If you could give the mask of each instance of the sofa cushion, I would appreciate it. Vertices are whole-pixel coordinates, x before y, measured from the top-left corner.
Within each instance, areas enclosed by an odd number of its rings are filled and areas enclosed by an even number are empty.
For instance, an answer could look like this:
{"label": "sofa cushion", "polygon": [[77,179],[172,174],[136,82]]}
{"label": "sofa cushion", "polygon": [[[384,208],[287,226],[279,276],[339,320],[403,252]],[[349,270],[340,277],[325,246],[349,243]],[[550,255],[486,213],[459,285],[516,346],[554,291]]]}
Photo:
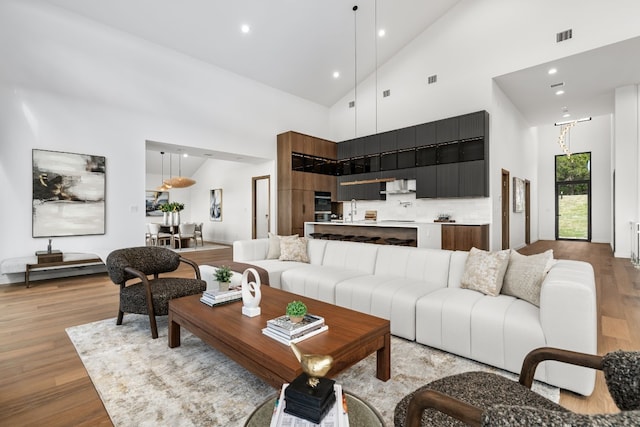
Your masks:
{"label": "sofa cushion", "polygon": [[270,232],[268,234],[268,240],[269,244],[266,259],[279,259],[281,252],[281,239],[295,239],[299,237],[298,234],[287,236],[280,236]]}
{"label": "sofa cushion", "polygon": [[281,276],[281,289],[290,292],[333,304],[335,304],[335,293],[336,285],[345,280],[367,274],[358,270],[339,267],[334,267],[322,265],[304,264],[302,266],[292,269],[283,272]]}
{"label": "sofa cushion", "polygon": [[508,265],[510,250],[505,250],[494,252],[489,252],[475,248],[471,248],[469,255],[465,263],[465,269],[461,281],[461,287],[464,288],[479,291],[488,295],[497,296],[500,292],[502,286],[505,273]]}
{"label": "sofa cushion", "polygon": [[292,261],[309,263],[309,257],[307,253],[307,239],[303,237],[289,237],[280,239],[280,255],[279,260],[284,261]]}
{"label": "sofa cushion", "polygon": [[553,250],[550,249],[543,253],[534,255],[526,256],[521,254],[514,250],[511,251],[510,257],[507,269],[504,277],[503,286],[501,293],[519,298],[529,302],[539,307],[541,286],[545,276],[553,264]]}

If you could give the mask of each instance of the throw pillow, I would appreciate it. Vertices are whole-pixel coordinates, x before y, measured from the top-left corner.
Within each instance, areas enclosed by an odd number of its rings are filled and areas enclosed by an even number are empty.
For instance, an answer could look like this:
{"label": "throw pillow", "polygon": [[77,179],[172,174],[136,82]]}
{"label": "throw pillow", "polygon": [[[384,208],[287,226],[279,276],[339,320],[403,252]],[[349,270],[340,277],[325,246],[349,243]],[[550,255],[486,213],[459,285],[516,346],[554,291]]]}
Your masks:
{"label": "throw pillow", "polygon": [[496,252],[489,252],[472,247],[465,263],[465,267],[461,282],[461,288],[476,290],[488,295],[497,296],[500,292],[503,283],[503,279],[509,262],[509,249]]}
{"label": "throw pillow", "polygon": [[544,279],[549,270],[555,261],[553,258],[553,250],[551,249],[543,253],[534,255],[526,256],[521,254],[514,250],[511,251],[509,263],[506,271],[502,293],[506,295],[510,295],[529,302],[537,306],[540,306],[540,300],[541,286]]}
{"label": "throw pillow", "polygon": [[285,261],[296,261],[300,262],[309,263],[309,258],[307,252],[307,239],[303,237],[298,237],[292,238],[281,239],[280,246],[281,254],[278,260]]}
{"label": "throw pillow", "polygon": [[285,236],[280,236],[270,232],[268,233],[269,245],[267,254],[266,259],[279,259],[281,253],[280,248],[280,244],[281,238],[297,238],[299,235]]}

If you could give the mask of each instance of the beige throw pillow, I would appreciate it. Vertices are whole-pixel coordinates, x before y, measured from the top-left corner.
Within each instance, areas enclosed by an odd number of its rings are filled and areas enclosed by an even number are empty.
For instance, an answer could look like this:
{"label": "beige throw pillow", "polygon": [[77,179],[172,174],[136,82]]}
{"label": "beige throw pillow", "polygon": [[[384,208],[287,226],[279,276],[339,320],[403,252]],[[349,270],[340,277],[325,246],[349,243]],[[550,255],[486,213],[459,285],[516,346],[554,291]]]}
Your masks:
{"label": "beige throw pillow", "polygon": [[555,262],[553,258],[553,250],[550,249],[543,253],[527,256],[521,254],[514,250],[511,251],[510,259],[504,279],[504,284],[502,290],[503,294],[513,296],[529,302],[537,306],[540,306],[540,300],[541,286],[544,279],[549,270]]}
{"label": "beige throw pillow", "polygon": [[496,252],[489,252],[472,247],[465,263],[465,269],[461,281],[461,288],[475,290],[491,296],[497,296],[500,292],[503,283],[503,279],[509,262],[509,250],[504,250]]}
{"label": "beige throw pillow", "polygon": [[281,253],[280,248],[280,242],[282,238],[297,238],[298,234],[290,236],[279,236],[273,233],[269,232],[268,235],[269,242],[269,246],[267,255],[266,259],[279,259]]}
{"label": "beige throw pillow", "polygon": [[300,262],[309,263],[309,260],[307,252],[307,239],[303,237],[297,237],[295,238],[291,238],[281,239],[280,244],[281,256],[280,254],[279,260],[284,261],[296,261]]}

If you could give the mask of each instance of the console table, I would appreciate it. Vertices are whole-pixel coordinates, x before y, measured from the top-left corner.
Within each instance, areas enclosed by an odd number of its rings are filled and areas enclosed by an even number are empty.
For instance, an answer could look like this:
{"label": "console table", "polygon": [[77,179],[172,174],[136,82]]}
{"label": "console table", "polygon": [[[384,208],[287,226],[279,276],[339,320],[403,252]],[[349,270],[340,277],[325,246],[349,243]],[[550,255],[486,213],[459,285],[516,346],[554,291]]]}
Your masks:
{"label": "console table", "polygon": [[98,257],[92,254],[74,254],[80,256],[65,259],[65,257],[61,251],[52,251],[51,253],[44,251],[40,252],[36,252],[37,259],[37,263],[26,263],[25,272],[25,284],[28,289],[30,286],[30,272],[69,267],[102,263],[102,260]]}

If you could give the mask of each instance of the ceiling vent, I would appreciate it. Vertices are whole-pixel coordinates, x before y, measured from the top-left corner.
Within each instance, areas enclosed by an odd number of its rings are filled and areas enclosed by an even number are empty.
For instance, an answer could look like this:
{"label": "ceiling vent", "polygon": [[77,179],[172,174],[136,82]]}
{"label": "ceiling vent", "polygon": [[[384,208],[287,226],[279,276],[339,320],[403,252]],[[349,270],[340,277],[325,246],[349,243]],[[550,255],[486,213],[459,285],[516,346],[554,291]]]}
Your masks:
{"label": "ceiling vent", "polygon": [[437,75],[433,75],[428,77],[428,84],[433,84],[437,82]]}
{"label": "ceiling vent", "polygon": [[383,97],[387,97],[390,96],[390,90],[388,89],[386,90],[384,90],[383,93]]}
{"label": "ceiling vent", "polygon": [[563,31],[556,34],[556,41],[557,43],[565,41],[572,38],[572,29],[568,29],[568,30]]}
{"label": "ceiling vent", "polygon": [[355,101],[350,101],[348,105],[349,107],[350,108],[354,108],[355,106]]}

